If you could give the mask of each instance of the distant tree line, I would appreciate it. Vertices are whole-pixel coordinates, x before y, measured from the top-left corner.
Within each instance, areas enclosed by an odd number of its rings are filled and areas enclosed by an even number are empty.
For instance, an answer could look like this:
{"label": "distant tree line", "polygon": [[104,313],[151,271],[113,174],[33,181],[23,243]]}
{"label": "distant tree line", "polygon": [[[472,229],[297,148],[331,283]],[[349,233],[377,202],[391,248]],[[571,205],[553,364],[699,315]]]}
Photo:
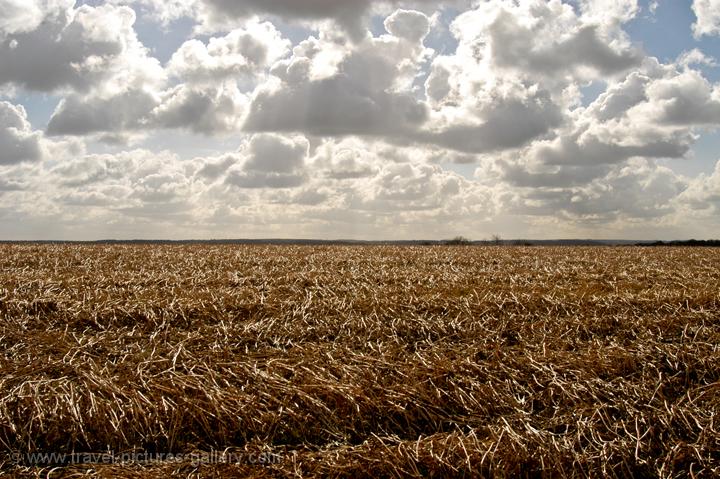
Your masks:
{"label": "distant tree line", "polygon": [[638,246],[681,246],[704,247],[720,247],[720,240],[701,240],[689,239],[691,240],[678,241],[680,240],[672,241],[659,241],[647,243],[638,243]]}

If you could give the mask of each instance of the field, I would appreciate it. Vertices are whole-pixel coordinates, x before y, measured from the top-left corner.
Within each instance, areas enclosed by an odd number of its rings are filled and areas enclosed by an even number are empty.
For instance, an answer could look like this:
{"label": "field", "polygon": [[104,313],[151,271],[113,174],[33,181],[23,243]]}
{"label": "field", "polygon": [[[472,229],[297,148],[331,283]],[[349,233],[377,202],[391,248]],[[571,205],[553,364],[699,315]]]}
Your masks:
{"label": "field", "polygon": [[392,477],[720,477],[720,248],[426,246],[54,245],[0,245],[0,474],[15,477]]}

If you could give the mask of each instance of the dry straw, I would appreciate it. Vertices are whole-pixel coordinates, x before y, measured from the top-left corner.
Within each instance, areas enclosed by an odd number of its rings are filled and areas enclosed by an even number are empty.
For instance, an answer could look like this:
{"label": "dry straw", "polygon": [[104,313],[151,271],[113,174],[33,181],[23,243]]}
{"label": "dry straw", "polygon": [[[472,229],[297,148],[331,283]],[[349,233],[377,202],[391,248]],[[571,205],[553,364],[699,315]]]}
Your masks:
{"label": "dry straw", "polygon": [[[718,477],[720,471],[720,251],[716,249],[473,247],[127,246],[5,245],[0,246],[0,440],[0,471],[16,477],[484,477]],[[191,461],[68,466],[17,464],[18,454],[41,452],[104,452],[190,452],[227,451],[249,459],[264,453],[283,460],[266,463],[203,464]]]}

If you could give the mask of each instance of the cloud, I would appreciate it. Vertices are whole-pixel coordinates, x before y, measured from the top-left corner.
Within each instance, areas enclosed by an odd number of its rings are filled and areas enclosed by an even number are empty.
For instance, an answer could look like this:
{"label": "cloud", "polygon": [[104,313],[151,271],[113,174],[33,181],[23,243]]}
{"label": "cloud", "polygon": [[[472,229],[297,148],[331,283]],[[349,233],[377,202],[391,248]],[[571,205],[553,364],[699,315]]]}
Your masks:
{"label": "cloud", "polygon": [[238,131],[247,108],[247,97],[240,92],[234,82],[220,82],[208,84],[182,84],[164,91],[158,92],[144,86],[127,88],[112,92],[86,95],[71,94],[60,102],[49,121],[47,132],[50,136],[70,135],[79,136],[104,133],[115,135],[123,135],[129,132],[143,133],[161,128],[172,129],[179,128],[206,135],[218,135]]}
{"label": "cloud", "polygon": [[377,172],[382,161],[376,152],[370,150],[360,141],[349,139],[338,141],[328,140],[317,148],[313,160],[312,168],[326,178],[337,180],[354,180],[374,176]]}
{"label": "cloud", "polygon": [[289,53],[290,42],[282,37],[279,31],[269,22],[250,22],[243,28],[235,29],[225,36],[210,38],[207,45],[195,39],[185,42],[173,55],[168,65],[169,74],[186,82],[211,82],[222,81],[231,77],[252,77],[265,71],[267,67]]}
{"label": "cloud", "polygon": [[[550,79],[562,78],[569,75],[585,78],[618,74],[640,64],[642,57],[639,51],[632,47],[616,24],[608,20],[597,22],[598,15],[578,16],[570,5],[559,1],[541,1],[535,0],[512,3],[498,0],[480,3],[476,9],[463,13],[452,23],[452,31],[460,42],[459,55],[466,59],[498,69],[508,70],[528,75],[542,75]],[[603,18],[617,19],[617,13],[607,9],[605,3],[600,2],[603,6]],[[599,2],[585,2],[586,10]],[[591,12],[600,11],[599,7],[592,7]],[[627,16],[621,13],[620,18]],[[626,11],[621,7],[620,12]]]}
{"label": "cloud", "polygon": [[[459,55],[446,63],[454,63],[452,72],[443,73],[443,61],[437,62],[426,84],[428,96],[439,108],[431,115],[427,103],[419,99],[414,87],[414,80],[424,62],[433,53],[422,45],[430,24],[429,19],[421,12],[397,10],[384,21],[388,35],[367,39],[359,44],[338,46],[331,37],[312,38],[295,48],[292,58],[279,62],[272,69],[275,80],[260,86],[254,93],[245,127],[250,132],[268,131],[299,132],[312,135],[340,137],[354,135],[391,139],[400,143],[425,143],[473,153],[516,148],[547,133],[563,121],[563,113],[549,92],[522,78],[496,78],[484,84],[472,80],[474,71],[464,72],[463,67],[469,60]],[[324,52],[335,49],[341,59],[331,64]],[[446,98],[451,96],[463,102],[462,106]],[[470,64],[478,62],[470,58]]]}
{"label": "cloud", "polygon": [[[64,89],[87,91],[116,75],[125,76],[127,71],[143,72],[147,76],[159,75],[161,71],[159,62],[147,56],[147,51],[138,40],[133,28],[136,17],[131,8],[106,5],[95,7],[83,5],[76,9],[72,8],[73,2],[50,2],[32,4],[36,6],[42,5],[42,22],[31,28],[23,28],[13,23],[4,39],[0,37],[0,84],[11,84],[30,90],[49,92]],[[22,20],[16,17],[13,22]]]}
{"label": "cloud", "polygon": [[720,125],[720,90],[707,82],[698,71],[674,65],[650,68],[645,73],[637,72],[630,75],[622,82],[609,87],[587,110],[582,133],[577,136],[578,143],[585,145],[607,145],[633,156],[660,157],[681,157],[688,151],[695,138],[694,132],[697,128]]}
{"label": "cloud", "polygon": [[[300,137],[279,136],[274,134],[253,135],[237,152],[219,157],[193,160],[197,166],[195,176],[207,186],[205,198],[211,199],[210,203],[224,202],[251,215],[257,215],[256,209],[262,207],[267,223],[288,221],[292,216],[296,219],[326,221],[344,216],[343,221],[359,221],[365,224],[383,221],[389,215],[407,221],[419,220],[418,214],[426,218],[473,216],[477,218],[485,218],[493,212],[492,192],[438,166],[411,162],[411,158],[417,159],[414,149],[399,149],[386,144],[371,145],[358,139],[328,140],[317,146],[313,155],[308,158],[307,141]],[[289,205],[290,210],[274,211],[270,205],[278,203]],[[239,201],[234,198],[239,190],[249,194]],[[395,158],[383,158],[386,149],[397,154]]]}
{"label": "cloud", "polygon": [[713,222],[717,222],[717,217],[720,212],[720,160],[715,165],[714,171],[709,175],[703,173],[699,176],[691,181],[686,191],[680,196],[679,200],[683,203],[688,205],[692,211],[696,213],[701,212],[706,216],[713,219]]}
{"label": "cloud", "polygon": [[427,16],[420,12],[399,9],[385,19],[384,25],[387,32],[396,37],[405,39],[413,43],[419,43],[427,36],[430,30],[430,22]]}
{"label": "cloud", "polygon": [[713,86],[698,72],[689,69],[677,75],[657,80],[647,87],[648,107],[637,106],[637,116],[644,114],[650,114],[661,123],[673,125],[720,125],[720,86]]}
{"label": "cloud", "polygon": [[457,195],[460,191],[462,181],[459,176],[446,172],[434,165],[417,165],[409,163],[392,163],[384,165],[364,190],[362,195],[357,198],[354,208],[384,211],[395,210],[421,210],[442,208],[449,197]]}
{"label": "cloud", "polygon": [[200,85],[182,84],[161,92],[142,87],[125,89],[108,94],[70,95],[59,103],[48,124],[47,134],[51,136],[71,135],[78,136],[106,133],[114,136],[129,133],[143,133],[160,129],[184,129],[204,135],[217,135],[235,132],[239,130],[247,108],[248,98],[238,90],[234,81]]}
{"label": "cloud", "polygon": [[307,0],[246,0],[242,1],[226,0],[111,0],[116,4],[137,6],[152,17],[166,24],[183,17],[190,17],[199,22],[199,30],[205,32],[230,30],[238,23],[257,16],[262,18],[279,19],[289,22],[317,24],[322,21],[331,20],[341,27],[355,41],[359,41],[366,37],[365,22],[371,12],[376,10],[383,12],[390,8],[402,5],[415,8],[426,6],[432,9],[441,8],[444,4],[453,5],[462,5],[469,4],[469,0]]}
{"label": "cloud", "polygon": [[634,156],[652,158],[678,158],[686,155],[695,139],[694,129],[701,127],[720,125],[720,91],[706,81],[698,71],[675,65],[662,66],[650,64],[646,70],[633,72],[620,82],[614,83],[576,118],[574,130],[566,133],[552,143],[534,147],[538,158],[547,164],[589,164],[618,163]]}
{"label": "cloud", "polygon": [[200,4],[204,22],[212,24],[226,24],[239,18],[247,18],[259,13],[274,15],[287,19],[298,19],[309,20],[333,18],[350,31],[355,36],[361,36],[362,28],[359,21],[370,4],[369,0],[305,0],[301,1],[293,0],[249,0],[241,2],[230,0],[202,0]]}
{"label": "cloud", "polygon": [[224,176],[230,167],[241,161],[239,157],[233,153],[229,153],[220,157],[214,158],[197,158],[193,161],[198,164],[198,166],[195,172],[195,176],[202,181],[210,183]]}
{"label": "cloud", "polygon": [[450,28],[459,43],[455,54],[435,57],[425,83],[425,93],[430,107],[429,120],[415,135],[416,140],[467,153],[484,153],[522,148],[532,142],[552,138],[569,119],[568,112],[579,100],[575,92],[579,82],[597,78],[612,79],[640,66],[643,57],[625,38],[618,25],[634,14],[634,2],[620,2],[600,16],[601,9],[593,2],[585,2],[580,14],[569,5],[558,1],[507,2],[494,0],[481,3],[456,18]]}
{"label": "cloud", "polygon": [[33,0],[0,0],[0,11],[4,13],[0,18],[0,39],[2,39],[5,35],[30,31],[36,29],[42,21],[43,17],[43,11],[40,2]]}
{"label": "cloud", "polygon": [[28,187],[26,183],[13,178],[0,178],[0,196],[4,194],[5,192],[22,190]]}
{"label": "cloud", "polygon": [[186,128],[194,132],[209,135],[233,132],[239,130],[248,101],[245,95],[241,94],[234,83],[225,82],[217,85],[197,86],[181,85],[163,93],[161,103],[151,112],[149,121],[152,126],[166,128]]}
{"label": "cloud", "polygon": [[[706,81],[699,72],[683,64],[662,65],[650,60],[642,68],[630,73],[623,79],[610,82],[605,92],[586,107],[578,108],[568,115],[566,123],[558,129],[556,137],[536,140],[515,152],[500,153],[494,156],[484,155],[477,175],[480,180],[499,181],[518,188],[533,188],[546,195],[549,188],[563,193],[553,196],[557,201],[597,197],[597,203],[614,203],[614,199],[595,195],[577,196],[576,190],[594,184],[602,190],[602,181],[621,171],[629,164],[641,165],[640,174],[659,175],[656,183],[676,181],[665,170],[649,168],[643,161],[664,158],[685,158],[697,138],[698,129],[720,125],[717,88]],[[613,180],[616,184],[620,177],[627,179],[631,177],[624,173]],[[551,212],[555,205],[545,211]]]}
{"label": "cloud", "polygon": [[604,175],[594,179],[586,184],[573,186],[568,183],[559,183],[552,187],[516,190],[507,207],[516,213],[559,218],[569,222],[584,224],[605,224],[621,221],[647,221],[670,215],[676,211],[676,199],[687,187],[687,180],[677,175],[670,169],[642,159],[635,159],[626,164],[612,166]]}
{"label": "cloud", "polygon": [[118,5],[130,5],[138,8],[146,17],[151,18],[161,23],[166,26],[175,21],[184,17],[193,17],[197,14],[198,0],[108,0],[108,3]]}
{"label": "cloud", "polygon": [[0,101],[0,165],[5,165],[23,162],[32,162],[39,161],[43,156],[43,147],[41,141],[41,134],[32,130],[31,126],[27,119],[26,111],[22,105],[14,105],[5,101]]}
{"label": "cloud", "polygon": [[373,135],[377,136],[398,134],[416,127],[424,122],[427,114],[423,105],[410,95],[366,90],[364,85],[345,75],[340,74],[336,77],[303,83],[280,89],[266,89],[255,92],[245,129],[251,131],[305,132],[312,135],[327,136],[358,135]]}
{"label": "cloud", "polygon": [[241,152],[243,159],[242,163],[230,167],[227,172],[226,179],[227,184],[242,188],[289,188],[299,186],[304,183],[306,178],[305,163],[308,153],[308,141],[302,137],[290,138],[272,134],[259,134],[253,136]]}
{"label": "cloud", "polygon": [[312,38],[295,48],[292,59],[278,62],[272,71],[276,79],[259,87],[254,93],[245,129],[252,132],[272,131],[285,132],[301,132],[313,135],[328,136],[357,135],[399,135],[424,123],[427,114],[425,105],[411,93],[393,89],[409,69],[414,71],[426,52],[417,39],[412,41],[388,35],[370,39],[356,46],[345,45],[340,51],[341,59],[336,65],[328,64],[322,51],[338,47],[330,37]]}
{"label": "cloud", "polygon": [[[614,39],[613,47],[608,46],[612,34],[585,24],[570,7],[559,3],[515,6],[494,0],[458,17],[452,28],[461,43],[456,56],[436,58],[425,86],[428,101],[423,101],[415,81],[434,52],[421,44],[430,29],[430,19],[422,12],[398,9],[384,20],[388,34],[350,44],[340,36],[322,29],[318,38],[312,37],[296,46],[291,57],[284,60],[288,44],[271,24],[253,22],[222,37],[212,38],[205,44],[194,39],[184,44],[168,63],[168,74],[183,82],[162,92],[136,81],[132,86],[93,94],[68,96],[57,109],[48,127],[48,134],[85,134],[154,128],[185,128],[205,135],[234,131],[242,121],[247,132],[297,132],[310,135],[339,137],[353,135],[384,138],[402,144],[415,143],[433,144],[467,153],[479,153],[517,148],[550,134],[565,121],[558,81],[567,86],[566,74],[593,67],[598,74],[620,71],[636,61],[635,52]],[[231,82],[262,74],[272,64],[270,79],[257,85],[247,109],[243,96]],[[576,57],[563,53],[565,47],[574,52],[583,41],[606,50],[584,51]],[[538,84],[536,76],[541,69],[552,78],[549,89]],[[514,60],[524,51],[531,63],[523,64]],[[533,50],[533,39],[543,38],[543,48]],[[553,58],[562,58],[565,63],[544,67]],[[503,36],[503,31],[517,39],[513,47]],[[557,31],[567,32],[556,41]],[[474,80],[484,75],[486,83]]]}
{"label": "cloud", "polygon": [[587,112],[600,121],[606,121],[623,115],[631,108],[647,100],[646,89],[647,85],[651,80],[649,76],[640,72],[632,72],[621,82],[609,85],[589,107]]}
{"label": "cloud", "polygon": [[650,0],[648,4],[648,10],[650,14],[651,15],[655,15],[659,6],[659,0]]}
{"label": "cloud", "polygon": [[[174,154],[167,152],[153,152],[146,150],[132,150],[116,154],[86,155],[65,158],[59,165],[50,168],[46,195],[50,196],[66,215],[90,214],[106,221],[117,221],[123,218],[153,218],[161,222],[172,222],[184,218],[189,218],[194,207],[193,187],[190,175]],[[87,208],[77,211],[77,206]]]}
{"label": "cloud", "polygon": [[[88,92],[69,93],[58,105],[49,122],[47,132],[51,136],[70,135],[80,136],[107,133],[113,138],[135,132],[141,133],[160,128],[180,128],[207,135],[224,134],[238,130],[247,108],[247,98],[238,88],[239,75],[250,81],[262,74],[270,64],[286,54],[289,43],[283,39],[270,23],[251,23],[244,28],[235,30],[224,37],[210,39],[207,45],[195,40],[184,43],[168,62],[167,71],[142,68],[146,59],[144,49],[135,51],[136,57],[127,59],[126,69],[105,80],[101,86]],[[181,83],[168,87],[167,76],[179,79]]]}
{"label": "cloud", "polygon": [[696,16],[697,20],[692,26],[694,37],[698,39],[703,36],[709,36],[720,35],[720,0],[693,0],[692,8]]}
{"label": "cloud", "polygon": [[454,3],[435,0],[417,0],[411,1],[393,0],[248,0],[241,2],[230,0],[199,0],[199,16],[205,25],[224,25],[238,19],[251,17],[255,15],[265,16],[269,15],[276,16],[288,21],[299,20],[314,21],[328,19],[336,21],[354,40],[359,41],[365,37],[366,31],[363,22],[372,5],[377,4],[389,4],[394,5],[405,3],[416,6],[425,4],[434,7],[438,7],[443,3]]}
{"label": "cloud", "polygon": [[[580,0],[579,4],[582,12],[582,16],[589,22],[615,27],[619,23],[625,23],[636,17],[640,10],[637,0]],[[652,5],[655,2],[651,2],[649,7],[652,12],[657,7]]]}
{"label": "cloud", "polygon": [[92,94],[87,96],[72,94],[63,99],[58,105],[49,122],[46,133],[51,136],[70,135],[76,135],[81,136],[95,133],[106,132],[120,134],[125,131],[143,128],[148,122],[147,118],[159,101],[153,92],[142,89],[129,88],[108,94]]}
{"label": "cloud", "polygon": [[[0,86],[13,102],[0,102],[0,215],[19,223],[98,232],[99,236],[158,234],[180,236],[236,236],[240,224],[244,235],[383,237],[471,236],[495,230],[506,236],[563,231],[626,231],[639,225],[681,225],[686,217],[708,222],[720,209],[717,171],[690,180],[664,166],[667,159],[689,158],[697,137],[720,126],[720,86],[705,79],[702,69],[714,60],[694,49],[666,64],[644,54],[623,29],[640,11],[636,0],[484,0],[456,15],[436,1],[274,0],[231,2],[224,0],[113,0],[100,6],[76,5],[70,0],[0,0]],[[178,40],[179,48],[162,66],[148,48],[161,47],[150,34],[147,47],[138,40],[135,14],[151,12],[171,30],[172,20],[189,15],[196,23],[195,38]],[[20,102],[31,92],[48,92],[59,100],[44,134],[33,129]],[[126,151],[123,138],[142,138],[144,149]],[[284,24],[285,19],[310,28],[304,41],[296,37],[305,30]],[[175,130],[223,138],[180,138]],[[587,93],[600,84],[606,89],[594,99]],[[471,163],[477,163],[476,176],[467,175]],[[84,138],[89,149],[110,154],[86,154]],[[161,150],[170,143],[177,151]]]}
{"label": "cloud", "polygon": [[480,100],[463,115],[461,121],[454,118],[447,120],[435,130],[428,130],[417,133],[415,139],[467,153],[478,153],[517,148],[545,134],[562,123],[563,117],[562,111],[551,99],[548,93],[541,91],[530,92],[527,98],[520,96],[527,92],[516,92],[518,96],[512,95],[504,97],[497,94],[497,90],[490,90],[488,99]]}

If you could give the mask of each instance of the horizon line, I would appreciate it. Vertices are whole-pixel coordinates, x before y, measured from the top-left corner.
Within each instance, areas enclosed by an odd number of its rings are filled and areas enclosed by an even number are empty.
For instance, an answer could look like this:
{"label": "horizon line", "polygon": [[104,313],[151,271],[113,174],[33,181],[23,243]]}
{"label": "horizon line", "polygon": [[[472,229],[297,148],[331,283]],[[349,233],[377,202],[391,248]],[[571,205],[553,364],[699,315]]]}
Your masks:
{"label": "horizon line", "polygon": [[561,244],[588,245],[630,245],[673,244],[711,244],[715,246],[720,246],[720,239],[675,239],[671,240],[649,239],[625,239],[619,238],[611,239],[575,238],[532,239],[525,238],[493,239],[481,239],[475,240],[462,237],[457,237],[446,239],[382,239],[372,240],[345,238],[333,239],[303,238],[224,238],[202,239],[149,239],[145,238],[119,239],[108,238],[84,240],[46,239],[0,239],[0,244],[150,244],[203,244],[298,244],[302,245],[323,244],[331,245],[336,244],[381,245],[385,244],[429,245],[526,245]]}

